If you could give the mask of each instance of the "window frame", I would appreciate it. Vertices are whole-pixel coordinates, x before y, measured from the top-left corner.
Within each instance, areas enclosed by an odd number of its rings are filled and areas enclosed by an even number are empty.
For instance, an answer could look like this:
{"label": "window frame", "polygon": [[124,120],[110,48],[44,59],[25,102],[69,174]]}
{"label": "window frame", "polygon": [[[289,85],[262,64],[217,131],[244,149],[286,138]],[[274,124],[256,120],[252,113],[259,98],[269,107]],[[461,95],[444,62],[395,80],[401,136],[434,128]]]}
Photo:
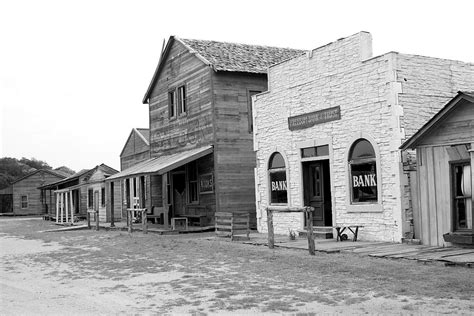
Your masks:
{"label": "window frame", "polygon": [[[28,195],[20,195],[20,208],[23,209],[27,209],[29,205],[29,202]],[[26,198],[26,201],[23,201],[23,198]],[[26,203],[26,206],[24,206],[24,203]]]}
{"label": "window frame", "polygon": [[[450,161],[450,177],[451,197],[450,202],[451,208],[452,232],[472,232],[472,227],[468,228],[467,223],[465,228],[458,228],[458,215],[456,211],[457,206],[456,204],[459,200],[464,199],[465,207],[466,207],[466,200],[472,199],[473,197],[469,195],[457,195],[456,188],[457,190],[456,175],[455,171],[456,167],[460,167],[464,169],[464,166],[470,166],[472,171],[472,167],[470,159],[461,159],[463,160]],[[466,208],[466,221],[468,216]],[[471,223],[473,227],[474,223]]]}
{"label": "window frame", "polygon": [[[349,213],[372,213],[383,212],[382,187],[382,166],[378,144],[368,133],[360,132],[356,132],[353,137],[349,139],[347,143],[344,163],[346,172],[346,192],[345,196],[346,206],[346,211]],[[349,162],[351,150],[355,142],[361,139],[366,139],[371,145],[375,154],[375,168],[376,172],[377,194],[377,201],[367,202],[352,202],[352,175]]]}
{"label": "window frame", "polygon": [[[267,168],[268,194],[268,204],[274,206],[286,206],[290,205],[289,189],[288,172],[288,162],[283,152],[278,150],[276,150],[270,154],[267,163]],[[286,202],[272,202],[272,174],[280,173],[284,172],[285,176],[286,188]],[[273,161],[273,157],[277,154],[281,155],[284,163],[284,167],[276,168],[270,168],[270,166]]]}
{"label": "window frame", "polygon": [[[353,205],[358,205],[375,204],[379,203],[379,198],[378,194],[379,188],[379,184],[377,180],[377,161],[374,147],[371,142],[367,139],[362,137],[363,138],[359,138],[352,143],[349,150],[349,155],[347,163],[348,163],[349,167],[350,194],[350,203]],[[361,201],[354,201],[354,197],[353,174],[353,166],[372,165],[373,163],[374,167],[376,186],[375,200]],[[367,141],[371,146],[374,153],[374,157],[362,158],[351,159],[351,154],[353,150],[357,143],[362,140]]]}
{"label": "window frame", "polygon": [[175,119],[177,116],[177,109],[176,94],[176,90],[174,89],[168,91],[168,115],[169,119]]}
{"label": "window frame", "polygon": [[101,207],[105,207],[106,205],[106,196],[105,187],[101,187]]}
{"label": "window frame", "polygon": [[88,199],[87,208],[89,209],[93,209],[94,207],[94,192],[93,188],[88,188]]}
{"label": "window frame", "polygon": [[176,89],[176,100],[177,116],[179,116],[186,115],[187,111],[187,104],[186,85],[184,84],[179,86]]}

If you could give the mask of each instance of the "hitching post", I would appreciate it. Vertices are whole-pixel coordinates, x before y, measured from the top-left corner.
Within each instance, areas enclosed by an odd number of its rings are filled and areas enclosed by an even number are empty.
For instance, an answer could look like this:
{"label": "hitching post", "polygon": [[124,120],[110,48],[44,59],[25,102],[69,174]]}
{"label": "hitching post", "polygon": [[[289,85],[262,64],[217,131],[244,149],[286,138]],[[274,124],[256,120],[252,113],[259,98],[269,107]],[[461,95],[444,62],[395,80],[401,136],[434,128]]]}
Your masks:
{"label": "hitching post", "polygon": [[96,230],[99,231],[99,210],[97,210],[95,211],[96,223]]}
{"label": "hitching post", "polygon": [[268,246],[271,250],[272,249],[274,248],[274,238],[273,219],[273,214],[272,209],[271,211],[269,207],[267,207],[267,217],[268,235]]}
{"label": "hitching post", "polygon": [[315,242],[313,236],[313,220],[312,211],[315,209],[312,207],[305,207],[304,210],[305,216],[306,214],[307,228],[308,248],[310,256],[311,255],[315,255]]}
{"label": "hitching post", "polygon": [[142,229],[144,234],[147,234],[148,225],[147,222],[147,209],[145,208],[146,209],[142,209]]}

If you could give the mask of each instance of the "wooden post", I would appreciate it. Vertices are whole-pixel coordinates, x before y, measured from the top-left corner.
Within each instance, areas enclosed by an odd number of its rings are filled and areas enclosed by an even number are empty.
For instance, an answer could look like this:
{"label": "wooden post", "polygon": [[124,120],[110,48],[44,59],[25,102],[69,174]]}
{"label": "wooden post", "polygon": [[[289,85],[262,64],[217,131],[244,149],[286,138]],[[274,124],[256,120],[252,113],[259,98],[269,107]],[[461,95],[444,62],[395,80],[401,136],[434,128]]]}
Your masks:
{"label": "wooden post", "polygon": [[56,223],[60,222],[59,221],[59,193],[56,192],[55,194],[56,198]]}
{"label": "wooden post", "polygon": [[60,194],[60,221],[61,225],[63,223],[64,211],[64,196],[62,192]]}
{"label": "wooden post", "polygon": [[273,213],[267,206],[267,217],[268,235],[268,247],[271,249],[275,248],[274,247],[274,238],[273,219]]}
{"label": "wooden post", "polygon": [[73,190],[69,191],[69,198],[71,214],[70,213],[71,219],[71,223],[73,226],[74,222],[74,212],[73,195],[72,191]]}
{"label": "wooden post", "polygon": [[132,234],[132,222],[133,224],[132,218],[132,214],[133,210],[131,209],[127,209],[127,216],[128,232],[130,234]]}
{"label": "wooden post", "polygon": [[87,214],[87,225],[88,229],[91,229],[90,220],[90,213],[88,209]]}
{"label": "wooden post", "polygon": [[147,210],[146,208],[141,211],[142,213],[142,229],[144,234],[147,234],[148,225],[147,222]]}
{"label": "wooden post", "polygon": [[305,216],[306,214],[307,228],[308,248],[310,256],[311,255],[315,255],[315,242],[313,236],[313,213],[312,215],[313,208],[311,207],[305,207],[304,210]]}
{"label": "wooden post", "polygon": [[99,210],[97,210],[95,211],[96,221],[96,230],[99,231]]}
{"label": "wooden post", "polygon": [[64,195],[65,211],[65,222],[68,223],[69,221],[69,199],[68,192],[66,192],[64,193],[65,197]]}
{"label": "wooden post", "polygon": [[110,204],[110,208],[111,212],[110,219],[111,222],[110,227],[115,227],[114,220],[115,222],[114,213],[114,199],[115,201],[114,192],[114,183],[112,180],[110,183],[110,199],[109,197]]}

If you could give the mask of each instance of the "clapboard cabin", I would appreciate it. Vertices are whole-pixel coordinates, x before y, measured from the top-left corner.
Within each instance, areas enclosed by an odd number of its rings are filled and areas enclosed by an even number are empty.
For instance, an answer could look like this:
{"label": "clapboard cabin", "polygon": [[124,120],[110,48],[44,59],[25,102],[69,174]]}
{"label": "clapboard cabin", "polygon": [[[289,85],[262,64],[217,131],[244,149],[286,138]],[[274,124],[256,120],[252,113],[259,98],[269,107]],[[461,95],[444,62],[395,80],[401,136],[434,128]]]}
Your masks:
{"label": "clapboard cabin", "polygon": [[120,194],[120,183],[110,182],[106,185],[105,179],[119,172],[103,163],[91,169],[85,169],[65,179],[40,187],[41,190],[55,196],[55,206],[49,210],[49,217],[56,219],[57,222],[72,222],[73,217],[86,219],[86,217],[89,210],[99,210],[99,220],[103,222],[109,222],[113,218],[120,219],[122,210],[120,200],[114,200],[110,191],[113,190],[117,196]]}
{"label": "clapboard cabin", "polygon": [[124,146],[120,155],[120,167],[122,171],[138,163],[150,158],[149,141],[149,129],[141,128],[133,128]]}
{"label": "clapboard cabin", "polygon": [[122,179],[125,189],[123,199],[128,207],[146,207],[149,211],[149,217],[159,217],[162,223],[169,225],[174,217],[186,217],[190,223],[203,226],[213,224],[215,211],[250,213],[250,217],[255,225],[255,192],[254,179],[255,157],[253,150],[253,122],[251,96],[267,89],[267,68],[271,65],[304,53],[299,50],[210,41],[183,39],[172,36],[163,51],[151,82],[142,101],[149,106],[150,136],[150,159],[127,169],[109,179]]}
{"label": "clapboard cabin", "polygon": [[15,215],[38,215],[47,213],[50,208],[53,207],[55,202],[54,197],[44,194],[38,187],[50,183],[66,178],[66,175],[59,171],[42,169],[30,173],[27,175],[16,180],[11,184],[12,204],[11,212]]}
{"label": "clapboard cabin", "polygon": [[414,207],[414,219],[415,237],[421,240],[424,245],[441,246],[455,244],[474,245],[474,228],[473,224],[474,210],[473,204],[474,188],[474,175],[472,169],[474,162],[474,93],[459,92],[456,96],[416,133],[401,146],[401,150],[416,149],[417,163],[417,198]]}

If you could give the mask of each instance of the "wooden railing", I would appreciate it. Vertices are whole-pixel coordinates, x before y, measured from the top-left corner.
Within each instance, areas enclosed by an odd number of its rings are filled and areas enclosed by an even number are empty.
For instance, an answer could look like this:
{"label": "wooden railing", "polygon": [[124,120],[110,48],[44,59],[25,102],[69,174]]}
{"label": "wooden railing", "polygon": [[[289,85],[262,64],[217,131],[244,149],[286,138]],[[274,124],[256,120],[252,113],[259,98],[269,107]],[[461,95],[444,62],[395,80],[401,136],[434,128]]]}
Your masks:
{"label": "wooden railing", "polygon": [[267,207],[267,216],[268,238],[268,247],[273,250],[274,246],[274,238],[273,217],[273,213],[276,212],[292,213],[296,212],[301,213],[302,211],[305,215],[307,226],[308,250],[311,255],[315,255],[315,244],[313,236],[313,216],[312,216],[314,209],[313,207],[289,208],[287,207],[279,207],[275,206],[273,207],[269,206],[271,207]]}
{"label": "wooden railing", "polygon": [[217,236],[230,236],[233,242],[235,235],[246,235],[247,239],[250,239],[249,235],[250,231],[250,222],[248,213],[242,213],[220,212],[215,212],[215,230]]}

